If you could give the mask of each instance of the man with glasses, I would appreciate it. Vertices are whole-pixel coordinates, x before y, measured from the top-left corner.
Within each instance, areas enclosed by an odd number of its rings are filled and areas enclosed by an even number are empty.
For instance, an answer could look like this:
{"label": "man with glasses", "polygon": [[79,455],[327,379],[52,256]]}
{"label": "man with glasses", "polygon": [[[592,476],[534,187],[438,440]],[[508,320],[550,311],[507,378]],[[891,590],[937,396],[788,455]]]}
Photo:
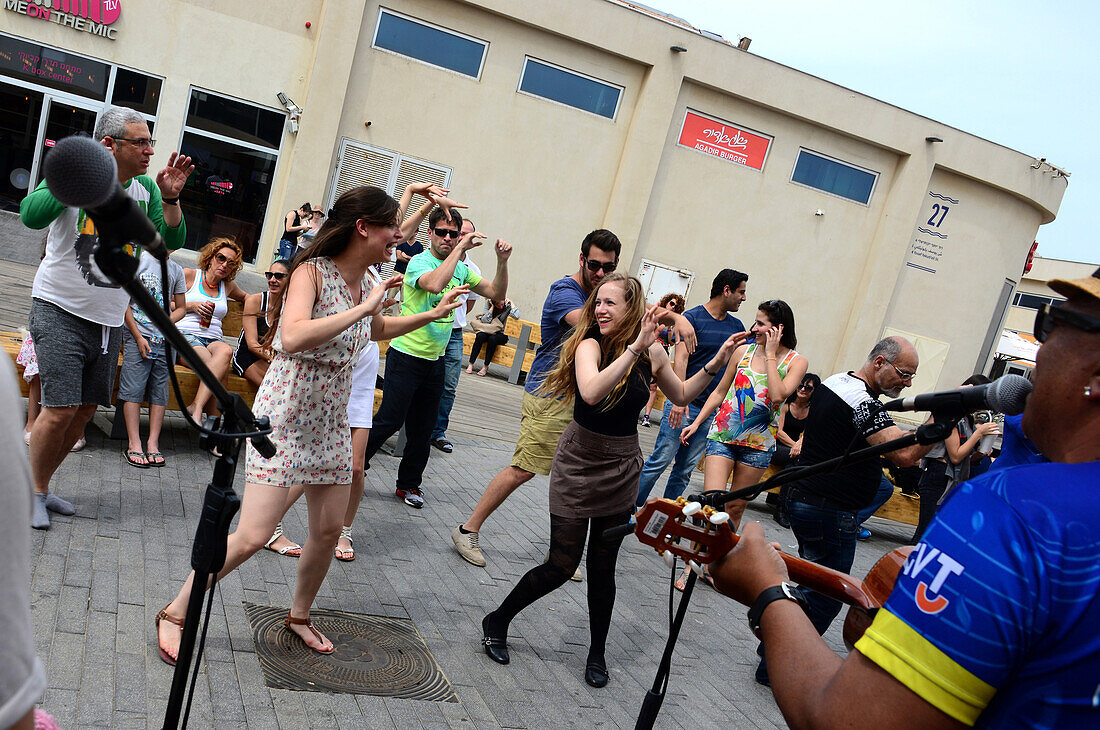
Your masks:
{"label": "man with glasses", "polygon": [[[691,423],[702,409],[713,390],[722,379],[724,366],[694,401],[686,407],[674,406],[670,400],[666,402],[653,452],[646,461],[640,476],[637,506],[644,505],[653,487],[670,463],[675,462],[664,491],[664,498],[676,499],[684,492],[693,470],[701,458],[706,446],[710,423],[700,425],[686,445],[681,444],[680,437],[683,427]],[[712,359],[729,336],[746,330],[743,323],[732,315],[746,299],[747,274],[731,269],[722,269],[713,281],[709,301],[683,313],[695,330],[699,346],[689,355],[684,343],[677,343],[673,360],[673,369],[682,380],[690,378]]]}
{"label": "man with glasses", "polygon": [[[51,478],[99,405],[109,405],[121,341],[121,326],[131,298],[94,264],[93,252],[99,239],[94,224],[84,211],[63,206],[43,182],[21,202],[20,213],[23,224],[32,229],[49,228],[45,255],[34,278],[29,325],[39,364],[42,390],[42,409],[30,437],[30,459],[35,481],[35,501],[31,527],[49,529],[49,511],[72,516],[73,505],[48,491]],[[132,109],[111,106],[99,116],[94,135],[114,155],[120,184],[150,218],[170,251],[183,246],[186,232],[178,197],[194,167],[189,157],[173,152],[155,180],[146,175],[155,147],[144,117]]]}
{"label": "man with glasses", "polygon": [[[878,399],[882,394],[894,399],[911,383],[919,365],[917,351],[909,341],[901,337],[888,337],[877,343],[860,369],[833,375],[820,384],[806,420],[799,466],[814,465],[869,446],[879,444],[903,436],[906,432],[898,427]],[[851,571],[861,522],[860,512],[873,504],[883,475],[877,458],[840,466],[825,474],[807,477],[791,484],[787,494],[787,516],[798,543],[799,556],[846,574]],[[820,635],[824,633],[842,607],[840,602],[813,591],[805,590],[810,619]],[[931,445],[916,444],[885,455],[898,466],[913,466],[931,449]],[[756,681],[767,686],[770,682],[761,644],[757,653],[762,657],[756,672]]]}
{"label": "man with glasses", "polygon": [[791,727],[900,727],[933,730],[970,727],[1099,728],[1100,626],[1100,498],[1100,269],[1092,277],[1049,281],[1049,287],[1068,299],[1038,312],[1035,334],[1041,345],[1023,417],[1024,428],[1050,463],[1025,463],[1006,469],[993,470],[961,484],[948,495],[901,572],[890,595],[848,657],[841,659],[816,637],[805,615],[787,599],[766,603],[788,576],[776,552],[767,544],[759,525],[747,525],[736,548],[712,569],[720,590],[753,608],[768,651],[776,700]]}
{"label": "man with glasses", "polygon": [[[454,315],[453,310],[449,315],[393,340],[387,352],[382,403],[373,424],[366,448],[365,463],[368,468],[372,457],[389,437],[404,426],[406,441],[397,475],[396,496],[413,508],[422,508],[424,503],[421,487],[424,469],[429,458],[431,433],[437,421],[445,377],[443,357],[452,334]],[[402,290],[401,315],[409,315],[432,310],[449,290],[463,286],[487,298],[504,299],[508,283],[507,263],[512,251],[512,246],[502,239],[496,241],[497,270],[493,281],[485,280],[462,261],[468,251],[480,245],[485,236],[477,231],[461,234],[463,218],[453,206],[449,212],[437,206],[429,215],[429,249],[413,257],[408,263]]]}
{"label": "man with glasses", "polygon": [[[580,316],[589,295],[605,277],[618,268],[621,243],[614,233],[605,229],[591,231],[582,241],[577,272],[553,282],[543,305],[541,320],[541,342],[526,380],[522,406],[521,429],[511,464],[492,479],[468,520],[453,530],[452,539],[459,554],[472,565],[484,567],[486,562],[479,545],[479,531],[483,523],[510,494],[536,474],[549,475],[556,447],[565,428],[572,419],[573,403],[563,403],[539,396],[537,390],[546,375],[556,364],[559,346],[567,339]],[[690,323],[681,315],[670,314],[662,321],[673,326],[675,338],[685,340],[690,351],[695,349],[695,333]],[[579,567],[572,579],[582,580]]]}

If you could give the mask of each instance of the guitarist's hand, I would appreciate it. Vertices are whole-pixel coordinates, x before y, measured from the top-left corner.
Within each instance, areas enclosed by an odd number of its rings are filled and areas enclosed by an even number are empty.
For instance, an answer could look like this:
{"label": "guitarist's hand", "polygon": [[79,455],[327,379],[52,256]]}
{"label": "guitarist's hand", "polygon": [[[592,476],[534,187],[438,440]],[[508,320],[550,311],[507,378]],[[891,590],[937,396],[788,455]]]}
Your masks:
{"label": "guitarist's hand", "polygon": [[789,580],[788,570],[778,552],[779,544],[765,541],[763,529],[758,522],[747,522],[742,529],[740,539],[732,550],[710,566],[710,573],[718,590],[724,594],[747,606],[751,605],[764,589]]}

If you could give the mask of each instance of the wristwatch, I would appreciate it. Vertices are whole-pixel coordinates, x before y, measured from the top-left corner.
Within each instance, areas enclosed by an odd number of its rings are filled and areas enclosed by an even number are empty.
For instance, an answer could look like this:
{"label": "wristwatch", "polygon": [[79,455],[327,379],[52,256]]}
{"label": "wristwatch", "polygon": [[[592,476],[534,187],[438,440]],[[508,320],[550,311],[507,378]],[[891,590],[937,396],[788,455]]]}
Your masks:
{"label": "wristwatch", "polygon": [[766,608],[774,601],[784,599],[795,601],[804,611],[808,612],[808,603],[801,589],[793,584],[785,582],[766,588],[755,600],[748,612],[748,621],[751,629],[758,639],[762,639],[760,628],[761,618]]}

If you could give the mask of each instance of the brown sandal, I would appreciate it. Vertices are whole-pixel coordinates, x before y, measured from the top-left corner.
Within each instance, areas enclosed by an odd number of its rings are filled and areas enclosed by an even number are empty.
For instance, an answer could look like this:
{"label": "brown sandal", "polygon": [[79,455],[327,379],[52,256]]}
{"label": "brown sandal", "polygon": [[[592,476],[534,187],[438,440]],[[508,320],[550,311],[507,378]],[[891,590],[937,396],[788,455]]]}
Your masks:
{"label": "brown sandal", "polygon": [[160,657],[163,661],[171,666],[175,666],[177,662],[176,658],[172,657],[163,647],[160,642],[159,629],[159,625],[162,619],[182,628],[185,622],[183,619],[172,616],[166,612],[171,604],[167,604],[155,617],[155,629],[157,633],[158,641],[158,650]]}
{"label": "brown sandal", "polygon": [[310,618],[296,618],[288,611],[284,624],[286,630],[298,637],[305,644],[307,648],[321,654],[331,654],[336,650],[334,645],[326,651],[309,646],[298,634],[291,629],[291,625],[304,625],[311,631],[317,640],[323,644],[325,639],[314,626]]}

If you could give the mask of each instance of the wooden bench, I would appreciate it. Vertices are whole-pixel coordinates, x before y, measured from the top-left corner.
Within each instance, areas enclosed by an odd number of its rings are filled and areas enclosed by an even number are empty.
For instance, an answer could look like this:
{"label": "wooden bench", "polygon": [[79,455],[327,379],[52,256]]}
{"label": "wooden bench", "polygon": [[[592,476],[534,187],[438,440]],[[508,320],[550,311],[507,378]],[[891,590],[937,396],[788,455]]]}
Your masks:
{"label": "wooden bench", "polygon": [[[542,344],[540,324],[522,320],[507,318],[503,333],[509,337],[508,343],[500,345],[496,350],[492,362],[509,368],[508,383],[519,384],[521,374],[529,373],[537,347]],[[476,333],[471,331],[463,332],[465,362],[468,363]],[[484,357],[484,347],[479,354],[479,358]]]}

